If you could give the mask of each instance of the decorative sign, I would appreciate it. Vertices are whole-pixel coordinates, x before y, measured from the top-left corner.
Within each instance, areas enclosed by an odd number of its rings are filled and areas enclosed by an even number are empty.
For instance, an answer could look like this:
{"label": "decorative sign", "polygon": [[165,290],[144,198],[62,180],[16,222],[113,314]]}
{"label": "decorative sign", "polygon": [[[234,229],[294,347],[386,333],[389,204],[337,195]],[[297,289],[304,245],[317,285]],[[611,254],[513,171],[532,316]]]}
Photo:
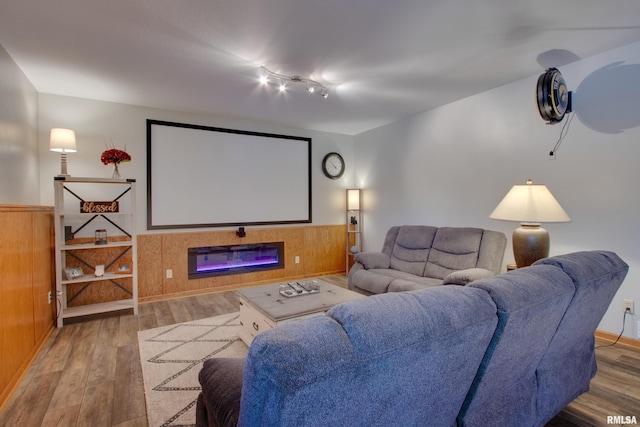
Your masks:
{"label": "decorative sign", "polygon": [[80,201],[80,213],[115,213],[119,212],[119,201]]}

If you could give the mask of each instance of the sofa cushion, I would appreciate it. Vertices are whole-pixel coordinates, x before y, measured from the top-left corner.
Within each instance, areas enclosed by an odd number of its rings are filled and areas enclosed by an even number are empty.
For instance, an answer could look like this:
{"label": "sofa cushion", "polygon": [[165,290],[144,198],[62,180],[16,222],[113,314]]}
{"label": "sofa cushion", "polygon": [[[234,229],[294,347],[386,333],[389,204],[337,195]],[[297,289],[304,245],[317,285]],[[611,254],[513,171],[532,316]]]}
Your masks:
{"label": "sofa cushion", "polygon": [[483,234],[483,230],[478,228],[462,228],[442,227],[437,230],[433,242],[424,271],[419,275],[442,279],[450,273],[457,270],[472,268],[477,266],[479,252]]}
{"label": "sofa cushion", "polygon": [[413,274],[419,276],[423,275],[425,267],[437,228],[429,226],[403,226],[398,230],[396,239],[390,257],[390,267],[393,269]]}
{"label": "sofa cushion", "polygon": [[430,287],[439,286],[442,284],[440,279],[436,279],[424,277],[419,277],[415,276],[408,279],[403,279],[401,278],[395,279],[389,284],[387,292],[398,292],[413,291],[423,289]]}
{"label": "sofa cushion", "polygon": [[441,280],[416,276],[405,272],[392,269],[373,269],[369,270],[361,270],[352,274],[352,284],[356,287],[372,293],[398,292],[399,291],[423,289],[423,288],[442,284]]}
{"label": "sofa cushion", "polygon": [[383,274],[378,274],[379,269],[366,270],[362,269],[351,273],[351,284],[354,289],[359,288],[371,293],[375,293],[375,294],[387,292],[389,285],[394,278]]}

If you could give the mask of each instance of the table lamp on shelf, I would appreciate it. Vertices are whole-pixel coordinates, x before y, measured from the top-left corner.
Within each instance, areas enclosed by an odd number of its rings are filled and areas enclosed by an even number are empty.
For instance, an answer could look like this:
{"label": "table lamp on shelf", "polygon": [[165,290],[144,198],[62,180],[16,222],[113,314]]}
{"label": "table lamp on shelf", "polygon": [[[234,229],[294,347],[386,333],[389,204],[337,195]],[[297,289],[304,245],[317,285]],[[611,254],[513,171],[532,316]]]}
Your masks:
{"label": "table lamp on shelf", "polygon": [[75,131],[68,129],[56,128],[52,128],[50,132],[50,150],[52,151],[61,153],[61,172],[59,176],[70,176],[67,172],[67,153],[73,152],[77,152],[76,144]]}
{"label": "table lamp on shelf", "polygon": [[518,268],[528,266],[538,260],[549,256],[550,239],[548,231],[540,226],[542,222],[567,222],[572,221],[545,185],[534,184],[528,179],[526,185],[514,185],[490,215],[490,218],[499,220],[518,221],[522,225],[513,231],[512,241],[515,260]]}

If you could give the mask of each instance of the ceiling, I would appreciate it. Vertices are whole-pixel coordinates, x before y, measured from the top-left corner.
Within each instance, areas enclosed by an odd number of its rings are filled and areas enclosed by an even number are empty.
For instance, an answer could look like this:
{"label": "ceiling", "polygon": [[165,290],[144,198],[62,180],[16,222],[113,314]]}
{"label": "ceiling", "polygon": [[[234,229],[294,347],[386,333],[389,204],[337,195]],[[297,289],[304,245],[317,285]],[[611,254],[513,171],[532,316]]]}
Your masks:
{"label": "ceiling", "polygon": [[[543,72],[546,67],[562,65],[640,40],[640,1],[636,0],[393,0],[0,0],[0,42],[39,92],[109,101],[347,134],[356,134],[414,114]],[[259,86],[260,64],[280,74],[299,75],[319,81],[330,89],[328,99],[307,93],[301,84],[279,94],[275,87]]]}

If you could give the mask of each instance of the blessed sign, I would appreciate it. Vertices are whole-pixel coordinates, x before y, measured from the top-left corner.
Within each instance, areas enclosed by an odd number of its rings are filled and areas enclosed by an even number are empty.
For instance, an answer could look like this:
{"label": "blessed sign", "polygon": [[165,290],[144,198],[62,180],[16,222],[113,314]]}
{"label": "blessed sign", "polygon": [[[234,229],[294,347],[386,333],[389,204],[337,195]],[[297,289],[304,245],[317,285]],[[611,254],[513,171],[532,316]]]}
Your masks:
{"label": "blessed sign", "polygon": [[119,212],[119,201],[81,201],[80,204],[80,213],[115,213]]}

